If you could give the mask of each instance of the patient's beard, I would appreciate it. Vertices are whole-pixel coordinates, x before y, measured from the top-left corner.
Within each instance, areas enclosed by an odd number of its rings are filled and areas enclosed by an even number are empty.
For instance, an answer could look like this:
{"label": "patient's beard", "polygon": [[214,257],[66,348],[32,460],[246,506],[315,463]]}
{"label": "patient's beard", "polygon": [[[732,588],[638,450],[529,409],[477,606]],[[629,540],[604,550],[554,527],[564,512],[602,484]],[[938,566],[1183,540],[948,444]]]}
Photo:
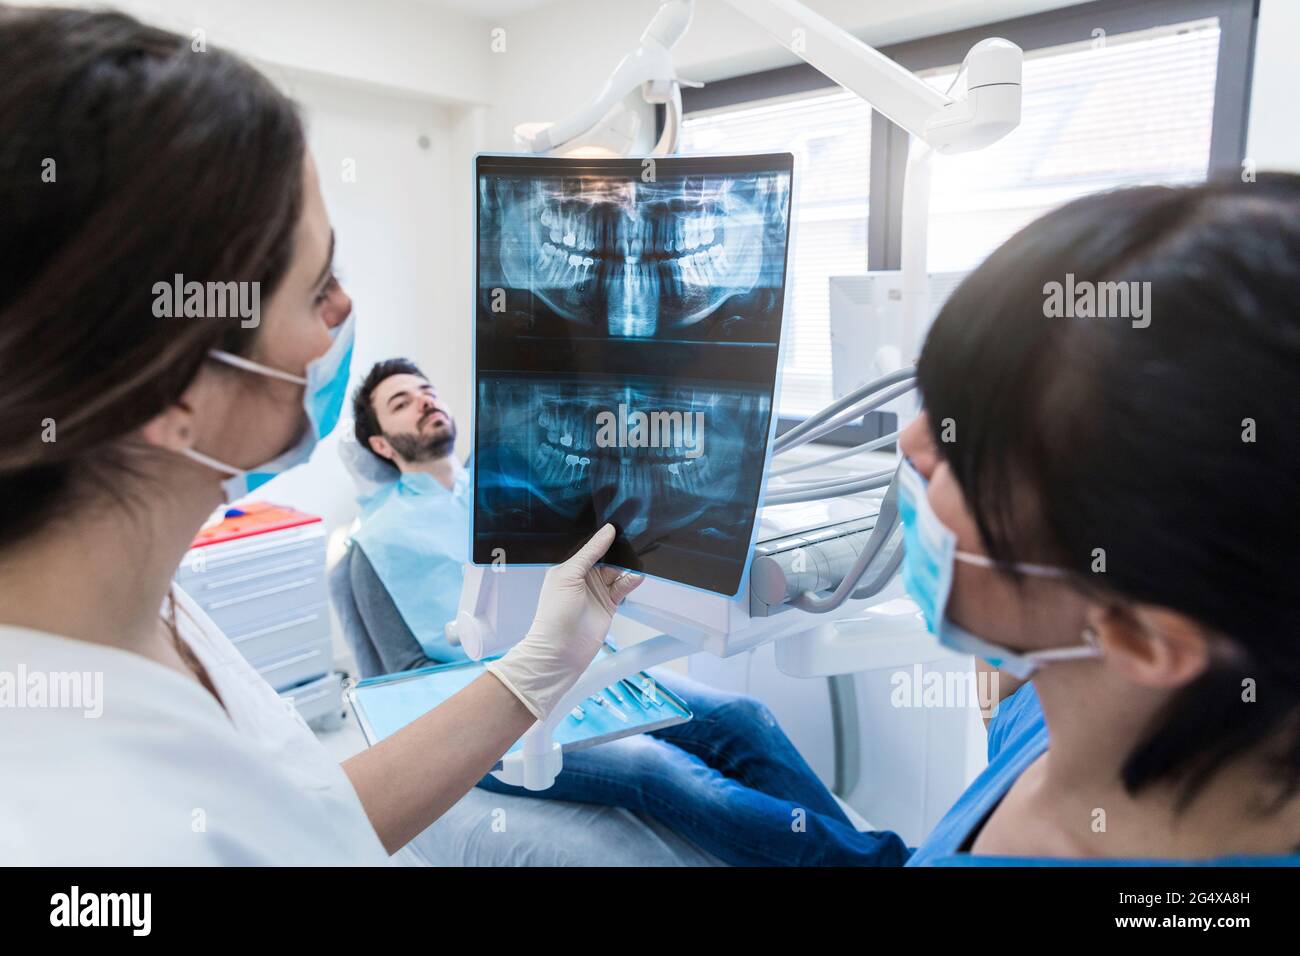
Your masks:
{"label": "patient's beard", "polygon": [[427,462],[445,457],[453,452],[457,433],[455,423],[449,419],[447,429],[442,433],[428,438],[415,433],[383,434],[385,438],[397,454],[405,461],[411,463]]}

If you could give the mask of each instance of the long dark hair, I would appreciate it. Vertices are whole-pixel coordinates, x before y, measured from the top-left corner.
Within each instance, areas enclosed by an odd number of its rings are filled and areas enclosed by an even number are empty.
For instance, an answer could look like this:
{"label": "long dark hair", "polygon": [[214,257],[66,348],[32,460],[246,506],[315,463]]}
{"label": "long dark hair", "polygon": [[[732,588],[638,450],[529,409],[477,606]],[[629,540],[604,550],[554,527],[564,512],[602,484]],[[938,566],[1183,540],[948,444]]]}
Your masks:
{"label": "long dark hair", "polygon": [[105,468],[131,468],[119,440],[177,400],[213,347],[246,354],[256,332],[242,327],[240,318],[156,318],[153,286],[182,274],[186,281],[259,282],[264,303],[274,291],[291,260],[293,231],[302,205],[303,129],[294,104],[240,58],[215,50],[194,50],[190,39],[150,27],[119,13],[0,6],[0,351],[0,548],[45,524],[80,491],[106,482]]}
{"label": "long dark hair", "polygon": [[[1300,487],[1300,176],[1262,175],[1258,181],[1125,189],[1077,200],[1024,228],[968,277],[946,304],[930,332],[919,365],[919,381],[937,443],[968,503],[988,550],[995,559],[1049,562],[1067,567],[1083,590],[1115,601],[1151,604],[1181,612],[1227,640],[1231,652],[1178,694],[1127,760],[1122,777],[1132,793],[1159,779],[1182,783],[1184,801],[1231,759],[1258,745],[1286,740],[1276,759],[1283,796],[1295,793],[1300,773],[1300,549],[1295,540]],[[1063,284],[1150,282],[1147,317],[1051,317],[1044,313],[1051,283]]]}

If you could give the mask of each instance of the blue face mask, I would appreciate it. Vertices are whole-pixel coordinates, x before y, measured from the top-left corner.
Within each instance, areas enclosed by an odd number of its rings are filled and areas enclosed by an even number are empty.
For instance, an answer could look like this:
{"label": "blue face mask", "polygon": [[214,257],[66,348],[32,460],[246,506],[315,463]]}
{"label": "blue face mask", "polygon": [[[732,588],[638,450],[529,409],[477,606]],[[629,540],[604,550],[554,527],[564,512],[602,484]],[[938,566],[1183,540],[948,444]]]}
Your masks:
{"label": "blue face mask", "polygon": [[304,386],[303,403],[308,421],[299,440],[290,448],[266,463],[247,470],[238,469],[191,449],[182,451],[189,458],[230,476],[221,483],[228,502],[245,496],[277,475],[308,460],[317,443],[331,433],[338,422],[345,399],[355,335],[355,314],[350,315],[332,331],[333,341],[326,352],[307,364],[305,377],[293,375],[220,350],[213,350],[209,353],[212,358],[237,368]]}
{"label": "blue face mask", "polygon": [[[945,647],[958,652],[978,656],[991,665],[1021,679],[1027,679],[1042,662],[1095,657],[1101,653],[1090,632],[1085,632],[1085,643],[1077,646],[1022,653],[995,644],[965,630],[946,616],[946,608],[950,597],[956,560],[993,569],[999,567],[986,556],[957,551],[955,533],[942,524],[930,506],[926,492],[927,482],[905,458],[900,466],[897,481],[897,496],[900,522],[903,530],[904,553],[901,570],[904,586],[920,609],[928,628]],[[1062,569],[1040,565],[1019,563],[1008,566],[1026,575],[1056,578],[1065,577]]]}

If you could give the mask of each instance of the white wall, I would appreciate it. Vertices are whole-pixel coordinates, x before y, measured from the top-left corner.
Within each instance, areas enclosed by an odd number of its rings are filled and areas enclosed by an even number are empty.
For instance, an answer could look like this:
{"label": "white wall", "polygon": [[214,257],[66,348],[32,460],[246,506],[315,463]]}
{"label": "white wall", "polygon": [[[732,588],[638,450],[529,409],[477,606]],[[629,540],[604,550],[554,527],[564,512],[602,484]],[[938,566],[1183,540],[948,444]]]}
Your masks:
{"label": "white wall", "polygon": [[[468,408],[468,360],[460,356],[469,338],[465,304],[456,301],[455,289],[468,288],[468,268],[455,254],[469,228],[449,226],[456,219],[446,184],[453,177],[451,151],[457,112],[424,99],[381,94],[369,89],[335,83],[283,69],[269,71],[304,108],[310,147],[318,165],[323,194],[336,234],[336,263],[356,310],[357,342],[353,360],[353,386],[376,360],[401,355],[414,359],[458,408]],[[343,426],[325,442],[310,467],[291,471],[269,483],[258,495],[322,515],[330,526],[352,520],[353,486],[335,450]],[[345,163],[355,170],[355,180],[345,174]],[[421,136],[428,138],[428,149],[418,144]]]}
{"label": "white wall", "polygon": [[8,0],[17,4],[110,7],[120,9],[151,23],[192,37],[198,29],[209,44],[229,48],[264,65],[278,65],[460,104],[485,103],[491,87],[487,54],[491,34],[487,22],[462,10],[423,0],[148,0]]}
{"label": "white wall", "polygon": [[1297,58],[1296,44],[1300,37],[1300,4],[1293,0],[1261,0],[1259,26],[1257,36],[1246,156],[1260,169],[1300,171],[1300,108],[1297,104],[1297,90],[1300,86],[1300,62]]}

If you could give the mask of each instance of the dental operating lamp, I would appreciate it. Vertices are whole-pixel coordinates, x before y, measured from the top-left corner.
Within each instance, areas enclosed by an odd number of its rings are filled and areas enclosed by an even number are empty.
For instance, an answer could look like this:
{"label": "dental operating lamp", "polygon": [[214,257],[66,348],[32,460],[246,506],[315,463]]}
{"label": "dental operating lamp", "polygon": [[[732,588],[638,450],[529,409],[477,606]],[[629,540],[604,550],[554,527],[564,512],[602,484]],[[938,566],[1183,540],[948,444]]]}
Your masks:
{"label": "dental operating lamp", "polygon": [[[596,661],[546,720],[536,723],[495,774],[505,782],[535,790],[550,787],[563,764],[562,754],[551,733],[577,702],[630,674],[703,650],[725,657],[776,640],[778,665],[788,673],[808,677],[850,672],[866,666],[863,635],[904,642],[917,632],[916,615],[889,608],[904,594],[895,574],[903,555],[890,469],[844,479],[799,480],[790,474],[892,441],[897,432],[853,449],[773,471],[745,592],[731,598],[648,577],[619,612],[662,633]],[[902,272],[903,341],[874,356],[884,375],[827,407],[775,441],[773,456],[783,454],[910,392],[927,309],[926,254],[931,153],[955,154],[985,148],[1014,130],[1020,121],[1022,50],[997,37],[973,45],[948,91],[942,92],[796,0],[724,0],[804,60],[912,135],[903,189]],[[665,106],[665,126],[650,155],[674,153],[682,118],[681,86],[699,86],[677,75],[672,50],[690,26],[696,0],[664,0],[633,51],[621,60],[597,96],[575,115],[554,123],[517,126],[514,138],[524,152],[565,156],[633,154],[640,120],[624,104],[637,91],[646,103]],[[499,652],[525,635],[546,568],[466,565],[459,614],[446,631],[475,660]],[[819,520],[795,522],[789,514],[810,501],[825,509]]]}

